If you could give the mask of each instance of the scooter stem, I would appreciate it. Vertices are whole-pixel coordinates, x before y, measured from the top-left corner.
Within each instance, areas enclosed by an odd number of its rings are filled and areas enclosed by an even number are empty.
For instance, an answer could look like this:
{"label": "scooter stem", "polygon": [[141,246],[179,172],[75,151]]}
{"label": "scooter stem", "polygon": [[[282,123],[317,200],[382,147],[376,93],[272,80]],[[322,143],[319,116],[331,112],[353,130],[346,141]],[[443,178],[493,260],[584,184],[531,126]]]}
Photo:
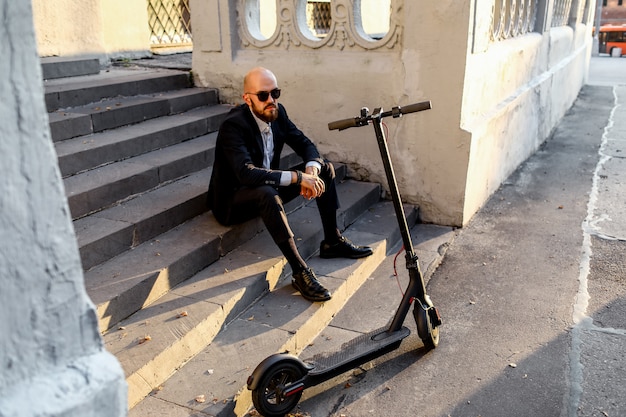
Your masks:
{"label": "scooter stem", "polygon": [[375,133],[386,175],[388,182],[389,190],[394,207],[405,251],[406,267],[409,273],[409,283],[402,300],[391,323],[389,330],[391,332],[399,330],[402,326],[414,298],[418,298],[423,304],[426,303],[425,297],[426,291],[421,272],[417,255],[415,254],[401,199],[384,132],[382,128],[382,108],[376,108],[371,116],[371,121],[374,127]]}

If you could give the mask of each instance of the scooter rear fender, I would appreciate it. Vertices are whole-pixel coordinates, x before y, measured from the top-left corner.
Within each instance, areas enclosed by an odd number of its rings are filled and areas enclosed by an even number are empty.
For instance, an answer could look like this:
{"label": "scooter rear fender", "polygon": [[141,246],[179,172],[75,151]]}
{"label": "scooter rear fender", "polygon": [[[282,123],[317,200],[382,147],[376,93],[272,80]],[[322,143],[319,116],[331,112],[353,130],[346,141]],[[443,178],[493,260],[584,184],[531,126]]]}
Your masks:
{"label": "scooter rear fender", "polygon": [[268,357],[261,362],[247,379],[247,386],[249,390],[253,390],[257,388],[259,382],[263,374],[276,364],[282,362],[292,362],[303,369],[303,374],[306,374],[315,367],[305,363],[297,357],[288,353],[277,353]]}

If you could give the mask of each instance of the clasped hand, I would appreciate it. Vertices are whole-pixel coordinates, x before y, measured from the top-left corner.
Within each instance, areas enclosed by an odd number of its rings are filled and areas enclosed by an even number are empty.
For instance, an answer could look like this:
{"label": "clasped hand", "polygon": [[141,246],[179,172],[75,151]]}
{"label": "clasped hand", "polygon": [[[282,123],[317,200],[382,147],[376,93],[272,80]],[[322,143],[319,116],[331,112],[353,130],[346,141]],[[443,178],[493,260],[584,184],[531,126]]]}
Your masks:
{"label": "clasped hand", "polygon": [[325,184],[323,180],[318,176],[318,169],[313,166],[307,166],[302,176],[301,187],[301,195],[307,199],[313,199],[318,197],[322,195],[325,190]]}

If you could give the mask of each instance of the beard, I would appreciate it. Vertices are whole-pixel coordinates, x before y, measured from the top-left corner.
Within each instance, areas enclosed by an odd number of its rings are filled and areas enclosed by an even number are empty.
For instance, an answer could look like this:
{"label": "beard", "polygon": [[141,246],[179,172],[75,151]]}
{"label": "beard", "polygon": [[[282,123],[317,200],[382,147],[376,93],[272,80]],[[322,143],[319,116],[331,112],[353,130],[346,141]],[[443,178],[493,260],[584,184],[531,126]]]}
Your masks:
{"label": "beard", "polygon": [[257,105],[253,103],[252,109],[255,115],[260,119],[266,122],[266,123],[270,123],[276,120],[278,116],[278,108],[277,104],[269,103],[261,103],[261,106],[257,107]]}

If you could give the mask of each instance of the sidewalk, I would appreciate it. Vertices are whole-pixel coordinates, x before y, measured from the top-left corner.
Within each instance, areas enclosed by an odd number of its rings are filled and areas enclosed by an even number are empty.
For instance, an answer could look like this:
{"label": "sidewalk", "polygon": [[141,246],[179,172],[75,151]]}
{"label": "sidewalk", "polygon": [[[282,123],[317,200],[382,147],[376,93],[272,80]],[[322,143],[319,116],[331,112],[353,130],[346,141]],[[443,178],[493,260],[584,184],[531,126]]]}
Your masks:
{"label": "sidewalk", "polygon": [[[606,74],[626,75],[626,60],[598,61],[606,58],[593,58],[590,82],[583,90],[550,139],[510,177],[464,229],[445,235],[449,246],[442,263],[429,280],[429,292],[443,317],[440,346],[429,353],[422,349],[411,314],[404,323],[413,331],[399,350],[304,393],[297,412],[315,417],[329,416],[520,417],[616,417],[626,415],[626,320],[626,270],[623,258],[626,238],[626,165],[626,85],[613,87]],[[392,254],[336,317],[302,357],[321,351],[334,350],[354,332],[363,332],[384,324],[396,307],[400,295],[393,274]],[[606,65],[621,67],[620,72],[606,71]],[[404,267],[399,256],[398,271]]]}
{"label": "sidewalk", "polygon": [[[626,365],[623,359],[626,345],[626,271],[623,258],[626,238],[626,103],[626,58],[596,57],[591,60],[589,83],[548,141],[508,179],[464,229],[454,231],[436,226],[420,225],[412,230],[413,240],[427,277],[429,292],[443,317],[440,347],[430,352],[423,351],[411,313],[404,323],[412,332],[398,350],[305,392],[293,416],[486,417],[620,417],[626,415]],[[385,325],[394,312],[406,283],[403,255],[395,261],[400,277],[393,276],[396,247],[315,341],[299,356],[306,358],[320,352],[334,351],[353,336]]]}
{"label": "sidewalk", "polygon": [[626,416],[626,364],[624,360],[626,349],[626,263],[624,256],[626,248],[626,59],[619,58],[611,59],[601,57],[592,59],[590,82],[595,85],[611,85],[610,79],[616,80],[611,89],[614,105],[603,134],[599,151],[600,159],[593,176],[593,183],[588,205],[587,216],[582,224],[584,241],[582,254],[579,292],[574,312],[574,318],[577,322],[572,335],[572,357],[573,401],[578,400],[578,416]]}

